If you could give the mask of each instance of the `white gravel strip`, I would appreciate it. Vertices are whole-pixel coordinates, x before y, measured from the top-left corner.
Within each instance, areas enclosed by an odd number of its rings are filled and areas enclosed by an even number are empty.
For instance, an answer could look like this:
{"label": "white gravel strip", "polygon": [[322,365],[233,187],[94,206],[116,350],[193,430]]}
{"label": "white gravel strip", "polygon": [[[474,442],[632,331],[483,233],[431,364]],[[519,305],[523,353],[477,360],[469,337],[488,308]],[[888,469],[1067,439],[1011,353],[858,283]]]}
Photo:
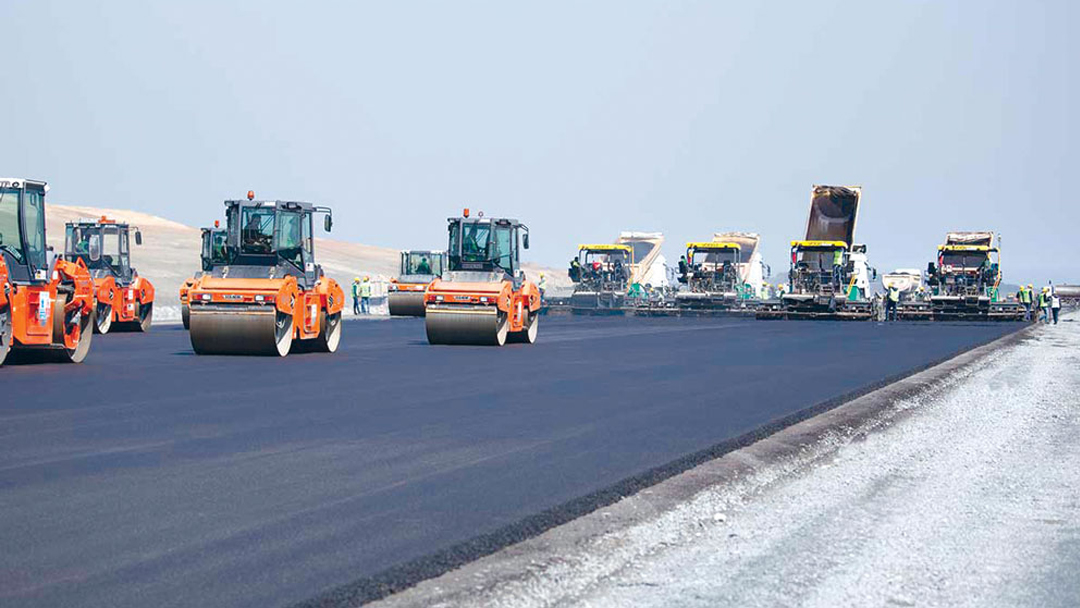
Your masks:
{"label": "white gravel strip", "polygon": [[500,571],[512,558],[475,566],[478,585],[469,593],[440,594],[440,578],[382,602],[388,606],[412,604],[502,606],[1080,606],[1080,319],[1073,315],[1058,326],[1037,329],[1032,337],[963,369],[932,393],[905,400],[856,429],[834,433],[803,451],[800,456],[757,468],[753,475],[704,490],[689,501],[633,526],[613,525],[609,531],[510,571]]}
{"label": "white gravel strip", "polygon": [[584,589],[560,598],[560,603],[593,606],[774,606],[915,605],[1080,606],[1080,322],[1071,321],[1037,331],[1033,339],[997,355],[940,393],[900,404],[906,414],[885,422],[890,426],[840,448],[829,460],[804,469],[782,470],[741,487],[707,491],[678,512],[633,532],[626,541],[663,547],[625,562],[616,572],[592,580]]}

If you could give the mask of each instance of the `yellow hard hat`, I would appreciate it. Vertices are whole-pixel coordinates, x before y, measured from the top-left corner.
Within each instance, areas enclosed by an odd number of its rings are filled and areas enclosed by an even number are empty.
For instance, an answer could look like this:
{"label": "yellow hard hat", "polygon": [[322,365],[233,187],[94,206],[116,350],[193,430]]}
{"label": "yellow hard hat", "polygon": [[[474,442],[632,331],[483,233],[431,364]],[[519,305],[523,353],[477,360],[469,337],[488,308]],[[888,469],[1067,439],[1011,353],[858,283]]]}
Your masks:
{"label": "yellow hard hat", "polygon": [[1028,284],[1028,286],[1027,286],[1029,289],[1034,287],[1033,286],[1032,284]]}
{"label": "yellow hard hat", "polygon": [[368,276],[366,276],[362,279],[366,282],[370,280],[370,277]]}
{"label": "yellow hard hat", "polygon": [[360,277],[355,277],[354,280],[354,282],[358,282],[360,281]]}

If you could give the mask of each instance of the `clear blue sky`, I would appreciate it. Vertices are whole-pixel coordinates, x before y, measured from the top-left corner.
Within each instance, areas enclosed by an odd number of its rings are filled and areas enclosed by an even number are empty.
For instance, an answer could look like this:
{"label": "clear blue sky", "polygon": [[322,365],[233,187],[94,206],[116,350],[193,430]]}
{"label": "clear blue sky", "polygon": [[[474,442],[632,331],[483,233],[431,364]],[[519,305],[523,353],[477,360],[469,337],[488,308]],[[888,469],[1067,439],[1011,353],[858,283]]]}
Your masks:
{"label": "clear blue sky", "polygon": [[335,207],[337,238],[401,248],[443,246],[444,220],[464,206],[523,219],[533,230],[532,260],[562,266],[579,242],[609,241],[624,229],[664,231],[669,257],[677,256],[680,244],[722,230],[760,231],[773,269],[786,270],[787,241],[802,235],[812,183],[861,184],[865,189],[858,234],[879,270],[925,266],[948,229],[991,229],[1004,233],[1006,280],[1080,280],[1080,207],[1077,203],[1080,2],[404,2],[62,2],[7,0],[0,4],[3,33],[0,173],[48,179],[53,201],[139,209],[197,226],[221,216],[220,201],[254,189],[263,197],[311,200]]}

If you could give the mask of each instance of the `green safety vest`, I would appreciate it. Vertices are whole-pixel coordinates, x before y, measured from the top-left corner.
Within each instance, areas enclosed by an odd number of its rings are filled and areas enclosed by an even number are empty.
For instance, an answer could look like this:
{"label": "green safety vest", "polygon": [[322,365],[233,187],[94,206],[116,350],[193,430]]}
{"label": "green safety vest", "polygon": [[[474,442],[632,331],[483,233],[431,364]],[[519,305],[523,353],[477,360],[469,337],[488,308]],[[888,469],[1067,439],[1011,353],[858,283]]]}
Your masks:
{"label": "green safety vest", "polygon": [[372,293],[372,286],[370,282],[366,282],[361,284],[360,289],[360,297],[365,298],[370,297]]}
{"label": "green safety vest", "polygon": [[359,297],[360,291],[360,283],[356,282],[355,281],[352,285],[352,294],[353,298],[355,298]]}

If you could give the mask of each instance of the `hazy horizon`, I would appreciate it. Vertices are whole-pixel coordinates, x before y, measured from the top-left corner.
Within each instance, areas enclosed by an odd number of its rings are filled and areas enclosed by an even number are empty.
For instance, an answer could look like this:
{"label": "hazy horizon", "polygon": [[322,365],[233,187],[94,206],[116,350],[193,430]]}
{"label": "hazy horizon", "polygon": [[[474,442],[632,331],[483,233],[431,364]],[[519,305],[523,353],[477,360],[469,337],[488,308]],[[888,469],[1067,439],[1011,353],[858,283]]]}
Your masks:
{"label": "hazy horizon", "polygon": [[862,185],[864,196],[856,240],[867,244],[871,262],[882,274],[896,268],[924,268],[948,230],[993,230],[1004,235],[1003,262],[1006,283],[1080,282],[1079,208],[1071,199],[1071,170],[1078,165],[1076,26],[1080,8],[1069,2],[858,3],[838,2],[746,4],[625,2],[517,4],[487,2],[378,4],[261,2],[117,3],[15,2],[0,6],[0,16],[10,25],[2,64],[10,82],[0,104],[9,126],[0,155],[0,174],[48,180],[54,203],[134,209],[199,227],[221,217],[221,201],[253,190],[263,198],[307,200],[335,207],[335,238],[397,248],[445,247],[445,219],[467,206],[494,216],[516,216],[531,227],[533,248],[525,259],[558,267],[572,256],[578,243],[612,241],[621,230],[661,231],[667,238],[665,253],[672,262],[686,241],[707,240],[716,231],[758,231],[775,276],[786,273],[788,241],[802,237],[812,184]]}

